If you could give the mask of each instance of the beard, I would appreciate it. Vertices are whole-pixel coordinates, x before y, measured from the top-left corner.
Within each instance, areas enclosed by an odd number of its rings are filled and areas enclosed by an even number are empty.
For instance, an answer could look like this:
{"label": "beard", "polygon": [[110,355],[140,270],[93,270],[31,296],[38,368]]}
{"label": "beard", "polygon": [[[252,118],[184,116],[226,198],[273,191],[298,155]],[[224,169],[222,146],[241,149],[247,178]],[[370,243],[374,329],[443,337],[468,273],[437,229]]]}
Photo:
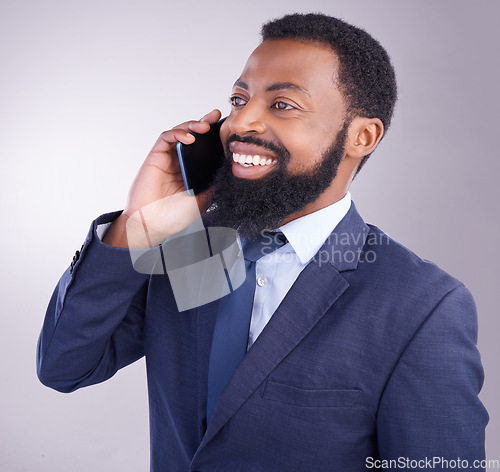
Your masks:
{"label": "beard", "polygon": [[[278,228],[287,217],[301,210],[307,205],[315,201],[329,186],[336,175],[343,156],[349,122],[346,122],[329,148],[322,156],[321,160],[311,169],[297,174],[290,174],[286,168],[290,158],[290,153],[281,143],[267,142],[252,136],[230,135],[225,146],[226,159],[218,173],[211,191],[209,219],[213,225],[234,228],[247,239],[256,239],[261,232]],[[232,154],[227,146],[233,141],[255,144],[272,151],[278,160],[276,167],[261,179],[239,179],[232,174]]]}

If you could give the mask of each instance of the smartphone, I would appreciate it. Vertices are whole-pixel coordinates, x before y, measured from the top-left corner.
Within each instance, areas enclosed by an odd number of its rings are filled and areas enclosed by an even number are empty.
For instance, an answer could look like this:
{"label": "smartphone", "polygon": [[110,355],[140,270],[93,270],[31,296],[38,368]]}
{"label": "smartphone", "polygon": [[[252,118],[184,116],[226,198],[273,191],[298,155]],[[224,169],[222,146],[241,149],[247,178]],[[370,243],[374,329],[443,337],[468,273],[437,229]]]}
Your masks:
{"label": "smartphone", "polygon": [[187,193],[191,196],[197,195],[207,189],[213,184],[217,171],[223,164],[225,157],[224,149],[219,135],[221,126],[225,119],[225,117],[216,123],[212,124],[208,132],[203,134],[193,133],[195,140],[192,144],[187,145],[181,143],[177,143],[177,151],[184,183]]}

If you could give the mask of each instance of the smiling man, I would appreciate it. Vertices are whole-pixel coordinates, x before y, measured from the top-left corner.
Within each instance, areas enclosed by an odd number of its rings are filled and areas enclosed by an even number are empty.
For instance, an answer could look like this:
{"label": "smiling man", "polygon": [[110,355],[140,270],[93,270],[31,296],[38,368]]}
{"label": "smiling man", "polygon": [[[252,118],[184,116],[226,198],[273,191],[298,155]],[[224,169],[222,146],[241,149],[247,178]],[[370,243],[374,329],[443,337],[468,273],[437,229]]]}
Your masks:
{"label": "smiling man", "polygon": [[[221,117],[216,109],[200,120],[184,123],[162,134],[145,160],[133,184],[124,211],[101,216],[94,222],[82,249],[60,281],[49,306],[38,345],[38,373],[42,382],[64,393],[109,379],[119,369],[146,355],[150,404],[151,471],[357,471],[374,468],[425,469],[444,470],[451,464],[474,468],[484,456],[484,431],[489,417],[477,397],[484,377],[476,345],[477,325],[474,301],[465,286],[430,262],[424,261],[376,228],[363,222],[350,198],[349,186],[390,125],[396,94],[395,75],[386,52],[368,33],[330,16],[295,14],[265,24],[262,42],[252,54],[231,93],[231,112],[219,131],[227,156],[212,188],[195,198],[185,195],[175,145],[191,143]],[[144,275],[134,271],[127,249],[141,246],[127,227],[133,215],[160,200],[175,196],[175,206],[156,218],[162,222],[162,238],[177,234],[191,223],[196,201],[207,225],[235,228],[242,238],[247,270],[245,282],[227,297],[179,313],[168,275]],[[272,251],[259,245],[261,240],[276,241]]]}

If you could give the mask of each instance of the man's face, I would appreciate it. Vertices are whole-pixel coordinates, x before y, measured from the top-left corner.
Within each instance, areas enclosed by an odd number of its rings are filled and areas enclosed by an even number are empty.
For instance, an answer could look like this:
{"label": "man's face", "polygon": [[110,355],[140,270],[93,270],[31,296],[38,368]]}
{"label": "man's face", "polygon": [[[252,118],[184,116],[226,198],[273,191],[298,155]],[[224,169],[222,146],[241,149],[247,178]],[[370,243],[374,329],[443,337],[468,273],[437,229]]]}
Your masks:
{"label": "man's face", "polygon": [[273,40],[262,43],[251,55],[240,77],[235,83],[231,96],[231,112],[221,128],[221,138],[225,146],[228,160],[214,186],[214,200],[222,214],[221,224],[232,226],[243,225],[244,233],[254,237],[261,229],[274,227],[319,198],[330,185],[342,157],[346,128],[344,117],[346,110],[343,97],[334,84],[337,73],[337,56],[327,45],[307,44],[292,40]]}
{"label": "man's face", "polygon": [[[304,43],[293,40],[274,40],[263,42],[251,55],[239,79],[235,82],[231,96],[231,113],[221,128],[221,137],[224,143],[233,134],[241,136],[252,136],[269,143],[274,143],[285,147],[290,154],[290,161],[286,164],[287,170],[293,174],[309,170],[318,162],[342,126],[346,109],[342,95],[334,84],[337,73],[337,56],[328,46],[320,44]],[[257,155],[272,161],[276,158],[272,150],[253,144],[246,144],[236,141],[229,144],[229,150],[239,155],[253,156]],[[273,170],[276,164],[245,167],[235,162],[233,166],[233,174],[237,177],[248,179],[260,178]]]}

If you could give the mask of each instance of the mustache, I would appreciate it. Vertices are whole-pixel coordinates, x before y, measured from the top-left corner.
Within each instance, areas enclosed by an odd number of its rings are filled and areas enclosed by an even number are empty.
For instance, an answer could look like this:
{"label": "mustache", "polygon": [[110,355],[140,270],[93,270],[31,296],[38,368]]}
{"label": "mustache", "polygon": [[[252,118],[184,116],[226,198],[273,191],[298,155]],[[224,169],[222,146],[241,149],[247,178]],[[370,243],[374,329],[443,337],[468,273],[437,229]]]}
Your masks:
{"label": "mustache", "polygon": [[243,136],[235,134],[230,134],[226,142],[226,150],[229,155],[229,144],[236,141],[238,142],[257,145],[258,146],[271,151],[278,156],[287,160],[290,155],[287,149],[280,143],[270,141],[266,141],[256,137],[252,136]]}

